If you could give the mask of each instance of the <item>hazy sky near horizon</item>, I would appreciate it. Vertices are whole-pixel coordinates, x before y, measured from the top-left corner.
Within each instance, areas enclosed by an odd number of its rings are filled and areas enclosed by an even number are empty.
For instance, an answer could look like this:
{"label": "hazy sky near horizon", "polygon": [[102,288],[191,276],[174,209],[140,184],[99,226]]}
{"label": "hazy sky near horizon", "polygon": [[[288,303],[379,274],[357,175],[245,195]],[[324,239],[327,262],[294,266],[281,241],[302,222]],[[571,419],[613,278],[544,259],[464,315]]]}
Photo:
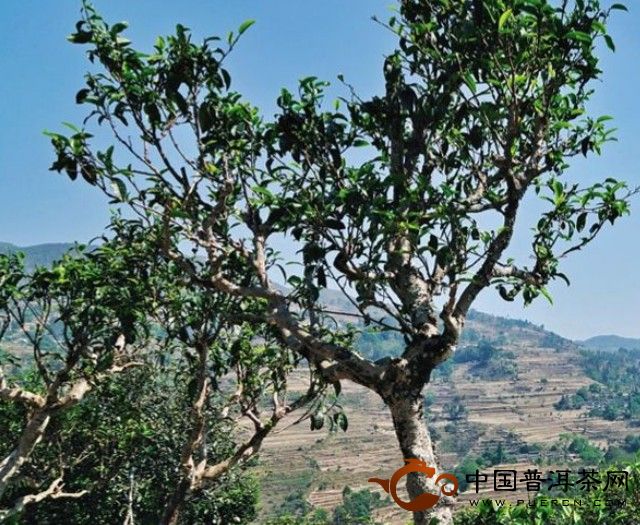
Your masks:
{"label": "hazy sky near horizon", "polygon": [[[89,66],[82,49],[64,40],[73,29],[79,13],[80,0],[4,0],[0,5],[0,112],[3,124],[0,130],[0,240],[23,246],[37,243],[78,240],[84,243],[101,232],[109,218],[105,199],[91,187],[47,171],[54,157],[43,129],[58,130],[62,121],[80,122],[86,108],[74,105],[75,92],[83,86],[83,74]],[[131,24],[127,34],[138,48],[149,49],[157,35],[171,33],[177,21],[191,28],[197,38],[228,32],[250,17],[258,22],[245,36],[229,63],[235,87],[270,117],[281,87],[295,88],[298,78],[311,75],[334,82],[340,72],[363,96],[382,91],[381,67],[384,54],[394,47],[393,36],[369,19],[374,14],[388,18],[390,0],[329,0],[306,2],[291,0],[184,0],[180,2],[159,2],[155,0],[95,0],[95,4],[110,22],[126,20]],[[493,292],[484,292],[475,308],[499,315],[526,318],[573,339],[611,333],[640,338],[640,243],[640,199],[633,200],[634,213],[606,231],[595,243],[563,264],[563,268],[572,281],[570,288],[560,282],[550,287],[555,299],[553,306],[542,299],[524,310],[519,303],[505,303]],[[574,179],[589,182],[610,176],[628,180],[632,186],[640,185],[638,156],[640,152],[640,104],[637,97],[640,80],[640,4],[629,2],[630,13],[615,12],[609,28],[618,48],[616,54],[601,48],[603,75],[590,108],[593,115],[614,115],[619,142],[607,145],[602,157],[576,163],[568,174]],[[523,218],[525,226],[535,215],[531,212]],[[516,252],[525,250],[527,243],[516,245]]]}

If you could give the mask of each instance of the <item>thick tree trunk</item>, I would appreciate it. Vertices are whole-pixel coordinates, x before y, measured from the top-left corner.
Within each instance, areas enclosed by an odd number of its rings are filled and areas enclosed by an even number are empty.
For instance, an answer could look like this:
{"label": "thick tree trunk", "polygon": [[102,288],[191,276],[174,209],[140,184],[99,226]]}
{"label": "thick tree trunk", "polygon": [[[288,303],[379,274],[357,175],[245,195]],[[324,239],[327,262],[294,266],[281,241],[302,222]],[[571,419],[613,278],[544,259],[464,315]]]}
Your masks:
{"label": "thick tree trunk", "polygon": [[190,479],[182,478],[178,483],[165,508],[164,513],[160,521],[160,525],[173,525],[177,524],[181,510],[192,488]]}
{"label": "thick tree trunk", "polygon": [[7,488],[10,481],[16,474],[24,463],[28,460],[37,444],[39,443],[47,427],[51,417],[51,410],[43,409],[38,409],[28,422],[20,437],[16,448],[4,459],[0,465],[0,496],[2,496]]}
{"label": "thick tree trunk", "polygon": [[[199,358],[196,380],[197,380],[197,394],[191,401],[191,425],[189,437],[183,446],[180,461],[180,472],[181,476],[166,506],[160,525],[174,525],[178,523],[179,516],[186,500],[192,491],[202,480],[206,463],[206,451],[203,446],[204,442],[206,421],[205,406],[209,392],[208,363],[209,347],[207,343],[197,342],[196,347]],[[198,454],[202,455],[200,466],[196,458]]]}
{"label": "thick tree trunk", "polygon": [[[439,468],[427,427],[424,420],[422,393],[396,392],[392,400],[386,400],[392,415],[395,431],[404,459],[414,458],[424,461],[428,466],[435,467],[438,473],[431,479],[422,474],[412,473],[407,476],[407,489],[411,500],[426,492],[440,495],[440,488],[435,485],[434,480],[441,472]],[[413,512],[415,525],[427,525],[433,517],[438,517],[440,525],[448,525],[453,524],[451,498],[442,497],[436,507],[423,512]]]}

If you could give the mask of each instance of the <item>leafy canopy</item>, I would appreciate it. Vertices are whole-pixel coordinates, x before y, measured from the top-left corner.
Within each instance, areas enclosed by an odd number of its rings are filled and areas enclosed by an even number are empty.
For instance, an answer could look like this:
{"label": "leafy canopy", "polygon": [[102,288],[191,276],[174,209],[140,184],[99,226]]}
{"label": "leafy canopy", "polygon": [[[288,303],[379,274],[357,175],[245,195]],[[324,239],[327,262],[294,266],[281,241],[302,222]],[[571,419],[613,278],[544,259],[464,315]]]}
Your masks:
{"label": "leafy canopy", "polygon": [[[598,0],[466,0],[402,0],[395,15],[384,25],[396,34],[399,47],[384,60],[384,92],[365,101],[346,84],[347,95],[331,106],[325,102],[327,83],[314,77],[304,78],[295,93],[283,88],[274,119],[266,119],[234,89],[224,62],[251,21],[223,41],[213,36],[196,45],[188,29],[178,24],[175,35],[158,39],[151,53],[138,52],[123,35],[127,24],[108,25],[88,3],[70,41],[87,46],[89,59],[101,67],[86,76],[86,86],[77,93],[77,101],[90,109],[84,128],[72,128],[71,134],[50,134],[57,156],[52,168],[98,187],[117,203],[132,210],[154,245],[190,278],[192,285],[261,303],[267,310],[252,319],[272,325],[287,344],[316,365],[334,363],[332,379],[349,378],[370,386],[383,372],[350,352],[350,339],[328,329],[319,292],[328,287],[340,288],[366,323],[403,334],[407,347],[403,355],[421,385],[432,368],[451,354],[471,305],[483,289],[494,286],[508,302],[520,295],[527,304],[541,295],[551,298],[545,286],[554,279],[568,280],[560,268],[564,258],[592,242],[605,225],[628,213],[632,190],[610,176],[589,187],[566,177],[571,158],[600,153],[603,144],[614,139],[608,116],[590,116],[585,109],[601,72],[596,51],[599,42],[615,49],[605,25],[612,11],[624,9],[619,3],[604,9]],[[509,252],[525,195],[537,196],[544,206],[530,235],[530,259],[515,261]],[[103,151],[95,146],[88,124],[107,127],[116,141]],[[296,256],[279,254],[273,242],[283,237],[293,243]],[[273,283],[283,279],[293,290],[287,293]]]}

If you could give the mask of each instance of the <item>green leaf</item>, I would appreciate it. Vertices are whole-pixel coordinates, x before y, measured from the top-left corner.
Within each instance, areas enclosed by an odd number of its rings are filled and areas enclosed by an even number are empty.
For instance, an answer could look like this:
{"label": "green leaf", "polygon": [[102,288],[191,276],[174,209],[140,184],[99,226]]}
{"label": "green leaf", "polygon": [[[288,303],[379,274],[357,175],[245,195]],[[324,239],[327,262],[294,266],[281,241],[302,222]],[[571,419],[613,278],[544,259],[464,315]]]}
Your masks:
{"label": "green leaf", "polygon": [[85,44],[91,41],[94,33],[90,32],[80,31],[80,32],[72,34],[67,37],[67,40],[72,43],[79,44]]}
{"label": "green leaf", "polygon": [[211,114],[211,112],[206,104],[203,104],[200,108],[198,114],[199,123],[202,131],[207,132],[212,128],[213,124],[213,117]]}
{"label": "green leaf", "polygon": [[179,91],[175,91],[173,94],[173,99],[181,112],[183,115],[187,115],[189,112],[189,107],[187,102],[184,97]]}
{"label": "green leaf", "polygon": [[620,3],[615,3],[617,4],[613,4],[610,9],[613,10],[620,10],[628,12],[628,8],[625,5]]}
{"label": "green leaf", "polygon": [[128,23],[126,22],[119,22],[115,24],[114,24],[111,30],[111,34],[115,35],[122,32],[123,31],[128,28]]}
{"label": "green leaf", "polygon": [[273,193],[267,188],[263,186],[254,186],[253,191],[257,194],[261,195],[264,197],[268,199],[273,199],[274,197]]}
{"label": "green leaf", "polygon": [[155,103],[149,103],[144,105],[144,109],[151,123],[158,124],[161,120],[161,115],[159,109]]}
{"label": "green leaf", "polygon": [[557,179],[552,182],[553,192],[554,190],[554,196],[557,198],[563,196],[564,192],[564,185]]}
{"label": "green leaf", "polygon": [[614,44],[613,40],[610,35],[606,34],[608,35],[604,35],[605,42],[607,46],[611,51],[615,52],[616,50],[615,44]]}
{"label": "green leaf", "polygon": [[469,134],[469,140],[471,144],[474,148],[479,149],[482,145],[483,141],[483,137],[482,128],[477,125],[472,128]]}
{"label": "green leaf", "polygon": [[336,381],[333,385],[335,391],[335,395],[338,396],[340,396],[342,388],[341,385],[340,381]]}
{"label": "green leaf", "polygon": [[81,133],[81,129],[79,128],[75,125],[69,122],[66,122],[66,121],[62,123],[64,126],[72,131],[77,134],[77,133]]}
{"label": "green leaf", "polygon": [[230,88],[231,84],[231,77],[229,73],[226,69],[221,69],[220,72],[221,75],[225,86],[227,90]]}
{"label": "green leaf", "polygon": [[470,72],[466,72],[463,76],[463,79],[465,83],[475,95],[476,91],[477,87],[476,82],[473,76]]}
{"label": "green leaf", "polygon": [[250,27],[254,25],[256,21],[254,20],[246,20],[239,26],[238,31],[239,35],[241,35],[245,33]]}
{"label": "green leaf", "polygon": [[340,220],[328,218],[324,220],[324,226],[330,229],[341,230],[346,228],[346,227]]}
{"label": "green leaf", "polygon": [[540,290],[541,294],[549,301],[549,303],[553,305],[553,299],[551,295],[547,289],[543,287],[541,287]]}
{"label": "green leaf", "polygon": [[428,245],[432,252],[436,252],[439,246],[439,242],[438,237],[432,234],[431,233]]}
{"label": "green leaf", "polygon": [[571,32],[567,33],[567,38],[578,41],[587,43],[591,43],[592,39],[590,35],[581,31],[569,31]]}
{"label": "green leaf", "polygon": [[124,202],[128,198],[128,194],[126,186],[122,180],[117,178],[112,178],[112,187],[116,195],[119,200]]}
{"label": "green leaf", "polygon": [[336,424],[337,422],[339,428],[345,432],[348,430],[348,420],[347,416],[343,413],[338,413],[336,419]]}
{"label": "green leaf", "polygon": [[324,425],[324,415],[320,414],[315,414],[311,416],[311,430],[317,430],[321,429]]}
{"label": "green leaf", "polygon": [[500,295],[503,300],[511,302],[515,299],[514,295],[507,290],[505,286],[501,285],[499,286],[498,287],[498,291]]}
{"label": "green leaf", "polygon": [[356,139],[355,141],[354,139],[353,146],[356,147],[366,147],[370,145],[369,142],[363,139]]}
{"label": "green leaf", "polygon": [[79,90],[76,96],[76,103],[78,104],[82,104],[86,99],[90,92],[90,90],[86,88]]}
{"label": "green leaf", "polygon": [[590,141],[588,137],[587,137],[581,141],[581,150],[582,154],[586,157],[589,150],[590,145],[591,145]]}
{"label": "green leaf", "polygon": [[498,26],[499,31],[502,31],[503,28],[508,19],[513,15],[513,13],[512,9],[509,9],[503,13],[500,17],[499,21]]}
{"label": "green leaf", "polygon": [[94,167],[90,165],[83,166],[81,170],[81,174],[85,181],[94,186],[97,181],[97,178]]}
{"label": "green leaf", "polygon": [[583,211],[578,217],[576,223],[576,228],[578,232],[581,232],[584,228],[586,224],[587,217],[587,213]]}

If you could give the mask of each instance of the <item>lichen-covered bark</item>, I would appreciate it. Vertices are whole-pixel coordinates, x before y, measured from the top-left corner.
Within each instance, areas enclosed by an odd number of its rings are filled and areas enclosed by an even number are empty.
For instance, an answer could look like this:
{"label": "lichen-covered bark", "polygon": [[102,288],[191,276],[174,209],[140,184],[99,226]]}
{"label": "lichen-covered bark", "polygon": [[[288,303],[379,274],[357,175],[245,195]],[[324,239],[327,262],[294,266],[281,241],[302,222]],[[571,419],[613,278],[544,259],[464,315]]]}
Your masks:
{"label": "lichen-covered bark", "polygon": [[51,417],[51,411],[48,409],[40,409],[30,419],[21,435],[17,444],[13,451],[8,455],[4,459],[0,465],[0,497],[4,493],[10,481],[28,459],[36,446],[42,438],[44,432],[47,427]]}
{"label": "lichen-covered bark", "polygon": [[210,383],[208,377],[208,344],[198,344],[197,349],[199,360],[197,371],[197,394],[192,401],[191,412],[191,427],[189,431],[189,437],[183,447],[180,460],[180,472],[181,476],[167,503],[163,516],[160,522],[161,525],[177,525],[181,510],[189,495],[195,487],[201,483],[206,465],[206,451],[200,461],[195,458],[202,447],[206,429],[206,421],[205,406],[209,392]]}
{"label": "lichen-covered bark", "polygon": [[[80,378],[71,383],[67,382],[70,371],[77,364],[77,359],[72,359],[67,362],[66,366],[57,373],[55,379],[49,387],[46,396],[41,396],[21,388],[8,386],[6,380],[0,376],[0,398],[21,403],[31,410],[26,424],[19,436],[16,446],[9,454],[0,461],[0,498],[5,493],[11,482],[19,473],[22,466],[28,462],[34,450],[43,438],[52,417],[80,402],[92,389],[98,383],[111,375],[119,373],[128,368],[141,364],[136,362],[130,362],[123,364],[114,364],[107,370],[94,376],[90,382],[87,378]],[[69,497],[79,497],[78,493],[68,494],[63,491],[63,484],[60,479],[59,483],[53,483],[47,491],[21,498],[14,506],[15,508],[39,501],[46,496],[54,498]],[[0,509],[0,514],[8,515],[9,511]],[[66,387],[66,393],[61,394],[62,386]]]}
{"label": "lichen-covered bark", "polygon": [[[392,415],[395,431],[402,454],[404,459],[413,458],[422,460],[428,465],[438,468],[438,464],[431,439],[425,424],[421,391],[397,390],[392,399],[387,401]],[[427,525],[432,517],[438,517],[440,525],[449,525],[453,523],[451,503],[452,499],[443,497],[435,508],[425,512],[415,512],[413,517],[415,525]],[[440,488],[435,486],[434,479],[416,473],[412,473],[407,476],[407,488],[410,498],[413,499],[426,492],[440,495]]]}

